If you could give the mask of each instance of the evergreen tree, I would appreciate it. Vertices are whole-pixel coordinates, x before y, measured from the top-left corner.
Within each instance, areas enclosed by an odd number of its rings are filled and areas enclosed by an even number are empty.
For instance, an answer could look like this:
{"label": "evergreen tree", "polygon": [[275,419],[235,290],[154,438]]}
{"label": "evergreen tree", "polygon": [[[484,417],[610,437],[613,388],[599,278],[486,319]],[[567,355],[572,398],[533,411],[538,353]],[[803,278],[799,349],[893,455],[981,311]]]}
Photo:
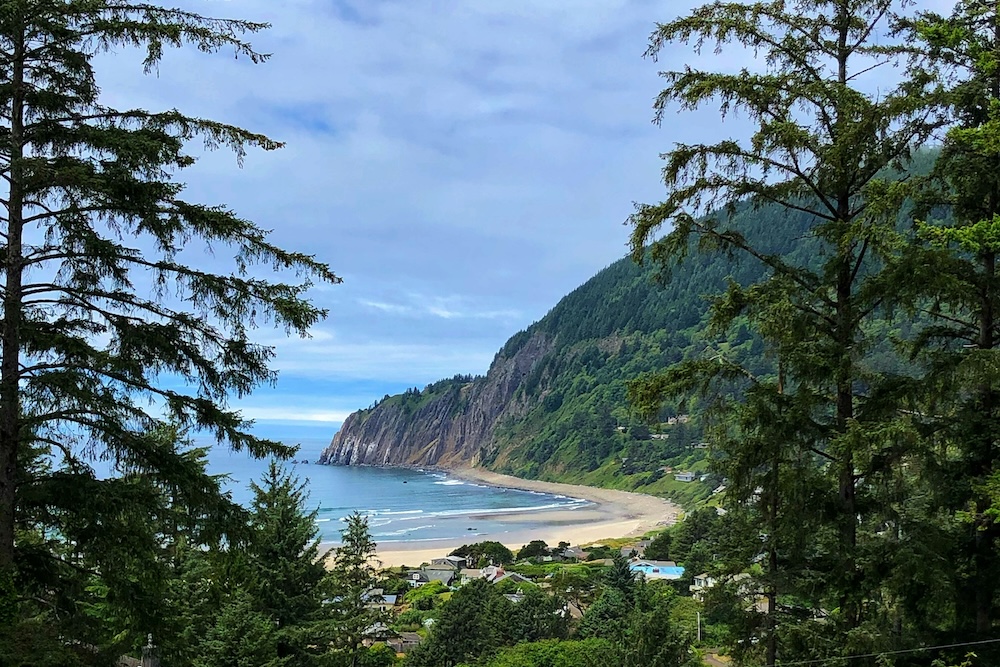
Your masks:
{"label": "evergreen tree", "polygon": [[250,596],[242,591],[237,591],[222,607],[215,622],[198,644],[198,651],[191,663],[194,667],[259,667],[291,664],[286,661],[280,661],[275,658],[278,648],[277,632],[272,618],[266,613],[259,611]]}
{"label": "evergreen tree", "polygon": [[957,123],[947,132],[939,156],[921,194],[917,240],[899,268],[910,280],[910,307],[931,320],[914,342],[914,353],[927,363],[928,372],[913,388],[924,400],[921,410],[927,442],[923,464],[936,504],[954,521],[948,528],[958,548],[941,557],[956,566],[951,575],[958,585],[953,599],[960,632],[991,636],[996,612],[1000,558],[997,550],[1000,533],[988,487],[1000,450],[1000,276],[996,267],[1000,245],[1000,91],[1000,12],[995,2],[958,1],[949,17],[923,12],[908,26],[916,44],[917,62],[949,83],[948,106]]}
{"label": "evergreen tree", "polygon": [[307,511],[305,486],[273,460],[261,483],[251,483],[254,496],[251,507],[250,527],[251,536],[245,548],[234,554],[237,564],[236,571],[240,587],[249,597],[255,610],[269,617],[274,629],[275,659],[289,665],[316,664],[317,657],[327,652],[332,638],[325,620],[328,612],[324,604],[327,573],[319,549],[319,532],[316,522],[317,510]]}
{"label": "evergreen tree", "polygon": [[549,548],[547,544],[544,540],[532,540],[521,548],[517,554],[517,560],[522,560],[541,557],[549,555]]}
{"label": "evergreen tree", "polygon": [[[108,459],[124,470],[172,477],[180,466],[177,452],[166,451],[155,442],[157,426],[169,421],[206,430],[224,444],[258,455],[291,453],[286,446],[250,435],[240,414],[227,408],[226,400],[273,378],[270,349],[251,342],[249,329],[267,320],[301,335],[325,313],[302,297],[310,279],[338,282],[328,267],[305,255],[285,251],[268,242],[266,232],[224,207],[188,202],[173,174],[195,163],[184,147],[190,139],[201,139],[207,148],[229,147],[241,161],[248,148],[276,149],[278,142],[231,125],[186,116],[177,111],[118,110],[101,105],[92,60],[99,54],[122,46],[145,49],[144,68],[154,71],[165,48],[189,45],[207,53],[226,49],[256,64],[265,60],[243,37],[267,27],[259,23],[209,18],[184,10],[112,0],[19,0],[4,4],[0,18],[0,172],[4,173],[0,221],[0,596],[0,608],[11,611],[24,596],[14,588],[15,572],[25,563],[15,550],[15,507],[20,502],[19,474],[24,459],[35,446],[49,449],[59,463],[31,489],[33,503],[74,512],[83,509],[105,514],[124,507],[138,519],[148,498],[133,493],[122,481],[89,479],[87,503],[61,506],[59,494],[70,487],[60,475],[85,473],[88,454]],[[233,250],[234,264],[215,273],[182,264],[178,253],[199,243]],[[302,285],[276,282],[251,275],[252,266],[259,264],[305,276]],[[99,563],[103,572],[118,567],[113,561]],[[161,382],[169,374],[185,382]]]}
{"label": "evergreen tree", "polygon": [[479,579],[460,587],[442,608],[427,640],[408,655],[406,664],[415,667],[453,667],[461,663],[477,660],[492,653],[500,644],[502,636],[495,612],[498,604],[507,602],[485,580]]}
{"label": "evergreen tree", "polygon": [[645,550],[644,557],[649,559],[666,561],[672,559],[672,535],[670,530],[664,530],[655,536]]}
{"label": "evergreen tree", "polygon": [[[655,104],[657,122],[674,103],[690,111],[718,102],[723,115],[738,110],[754,125],[749,140],[725,139],[714,144],[678,145],[665,156],[666,200],[656,205],[640,205],[631,218],[634,257],[650,256],[666,271],[696,248],[750,256],[764,265],[769,276],[748,288],[735,283],[713,303],[714,323],[723,328],[745,316],[783,368],[782,377],[761,381],[721,353],[633,384],[631,399],[653,415],[667,396],[700,389],[714,399],[722,389],[763,387],[761,401],[745,403],[741,410],[759,410],[730,421],[725,403],[718,422],[734,430],[766,422],[765,411],[782,422],[767,462],[731,447],[744,440],[742,431],[715,438],[720,456],[746,468],[744,476],[767,484],[762,493],[744,494],[742,502],[756,505],[771,527],[810,532],[816,548],[788,566],[780,581],[786,593],[808,596],[810,608],[837,610],[816,632],[837,632],[839,651],[865,652],[889,639],[888,616],[879,606],[880,566],[894,529],[885,530],[896,518],[881,511],[889,505],[878,500],[882,482],[900,476],[900,433],[885,426],[900,405],[866,364],[866,353],[874,346],[866,327],[883,314],[891,276],[880,269],[898,249],[897,218],[907,190],[899,174],[914,150],[942,123],[934,112],[934,77],[918,70],[894,87],[866,93],[865,75],[902,59],[905,49],[882,38],[898,26],[897,4],[889,0],[805,0],[767,3],[712,3],[656,28],[646,55],[654,56],[673,43],[735,45],[758,53],[761,69],[716,73],[692,68],[663,74],[668,82]],[[821,494],[811,506],[808,522],[784,520],[773,514],[794,508],[783,495],[782,462],[805,460],[818,471]],[[772,236],[753,244],[732,222],[741,207],[759,208],[773,204],[783,211],[770,217]],[[811,244],[792,242],[779,230],[803,225]],[[777,661],[781,649],[777,640],[768,646],[767,665]],[[816,570],[825,573],[821,588],[810,579]],[[673,230],[656,241],[654,233],[665,224]]]}
{"label": "evergreen tree", "polygon": [[330,571],[326,612],[330,619],[334,648],[345,659],[342,663],[356,667],[366,651],[363,642],[373,627],[390,622],[388,615],[367,605],[382,602],[382,596],[376,591],[382,579],[379,572],[380,564],[376,557],[376,545],[370,534],[366,517],[356,512],[347,517],[347,526],[342,532],[342,545],[334,551]]}
{"label": "evergreen tree", "polygon": [[489,540],[469,545],[464,545],[452,551],[450,555],[462,556],[468,558],[471,566],[492,564],[497,565],[505,565],[514,561],[514,555],[508,548],[499,542]]}
{"label": "evergreen tree", "polygon": [[[189,629],[193,634],[218,607],[205,610],[205,616],[195,612],[213,599],[206,588],[199,587],[199,576],[188,581],[189,566],[211,579],[200,566],[210,555],[201,549],[218,549],[223,538],[237,546],[245,537],[246,513],[221,491],[219,479],[205,473],[205,450],[191,447],[175,428],[164,428],[148,435],[150,454],[172,462],[169,475],[134,471],[117,478],[99,481],[88,467],[55,472],[44,447],[37,447],[21,460],[17,517],[20,594],[25,598],[12,615],[12,641],[5,643],[6,633],[0,633],[0,663],[15,663],[24,646],[15,636],[44,625],[65,637],[85,638],[96,654],[120,655],[137,652],[150,631],[169,652],[184,643],[177,638]],[[196,586],[198,605],[186,599],[179,603],[174,596],[183,594],[176,584]],[[37,648],[20,657],[31,661],[40,659]],[[54,656],[62,655],[61,641],[51,647]]]}
{"label": "evergreen tree", "polygon": [[502,641],[505,645],[514,645],[524,642],[533,642],[548,639],[566,639],[569,627],[569,616],[564,610],[562,600],[533,585],[526,585],[520,592],[521,597],[518,602],[504,605],[499,622],[499,626],[503,636]]}
{"label": "evergreen tree", "polygon": [[600,638],[615,642],[617,646],[622,647],[628,623],[627,617],[634,606],[619,588],[606,586],[594,602],[586,611],[577,629],[577,636],[581,638]]}
{"label": "evergreen tree", "polygon": [[630,560],[619,552],[613,555],[611,566],[605,574],[605,581],[608,586],[621,592],[625,599],[631,602],[633,599],[636,591],[641,585],[637,580],[636,573],[630,568]]}
{"label": "evergreen tree", "polygon": [[634,607],[629,613],[623,648],[622,667],[693,667],[701,663],[691,648],[691,640],[675,624],[670,612],[675,600],[672,589],[646,586],[639,594]]}

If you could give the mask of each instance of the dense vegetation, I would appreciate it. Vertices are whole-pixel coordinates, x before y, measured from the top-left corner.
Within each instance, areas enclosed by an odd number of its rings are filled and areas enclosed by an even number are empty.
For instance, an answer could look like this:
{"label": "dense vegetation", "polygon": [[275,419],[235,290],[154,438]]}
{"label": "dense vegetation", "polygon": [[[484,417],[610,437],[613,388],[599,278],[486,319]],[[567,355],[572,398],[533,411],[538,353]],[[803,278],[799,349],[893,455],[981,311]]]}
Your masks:
{"label": "dense vegetation", "polygon": [[[284,627],[308,619],[316,602],[310,582],[301,581],[307,600],[285,600],[269,587],[272,551],[286,545],[306,561],[294,576],[315,579],[323,574],[297,533],[266,547],[252,538],[268,528],[252,523],[262,514],[235,507],[178,435],[196,429],[223,445],[258,456],[290,456],[292,448],[249,433],[249,424],[228,402],[273,379],[272,349],[251,339],[253,326],[266,323],[300,335],[325,314],[303,296],[311,283],[340,281],[324,263],[274,246],[265,231],[223,206],[188,200],[178,172],[194,164],[191,142],[232,151],[239,162],[250,149],[274,150],[281,144],[242,128],[168,111],[106,107],[92,61],[102,52],[136,49],[147,72],[156,69],[166,49],[188,45],[207,53],[226,51],[256,64],[267,59],[245,39],[265,24],[213,18],[147,3],[107,0],[17,0],[0,6],[0,591],[0,665],[108,663],[137,646],[146,632],[163,629],[164,646],[173,641],[179,656],[204,639],[201,665],[231,658],[231,643],[245,637],[238,652],[244,665],[310,652],[308,638]],[[223,577],[205,573],[214,546],[246,547],[240,567],[246,585],[222,590]],[[183,251],[210,247],[220,254],[210,269],[183,264]],[[210,629],[187,615],[201,603],[218,603],[225,593]],[[117,475],[102,479],[88,462],[106,460]],[[197,579],[177,578],[182,569]],[[282,283],[284,270],[296,277]]]}
{"label": "dense vegetation", "polygon": [[[652,415],[663,401],[698,395],[705,401],[714,469],[727,477],[725,528],[714,543],[712,572],[731,582],[730,594],[746,601],[732,645],[741,662],[771,665],[792,661],[821,662],[854,655],[853,664],[874,663],[878,654],[895,653],[894,664],[925,664],[930,660],[913,649],[935,643],[978,648],[988,664],[995,663],[998,565],[996,510],[998,285],[995,262],[1000,203],[995,117],[1000,107],[1000,18],[996,3],[958,2],[952,16],[894,14],[891,2],[874,0],[767,5],[713,4],[658,27],[650,44],[650,56],[679,43],[753,46],[767,65],[737,74],[692,69],[664,74],[667,85],[656,100],[657,119],[675,104],[690,111],[713,105],[747,114],[751,136],[708,144],[677,145],[665,157],[666,200],[638,207],[632,218],[634,256],[667,267],[686,260],[693,248],[758,262],[765,276],[751,285],[730,284],[712,303],[712,324],[722,330],[747,327],[759,336],[775,369],[761,374],[731,354],[716,353],[676,364],[630,384],[630,399]],[[814,262],[792,252],[774,253],[733,224],[732,211],[744,206],[784,208],[802,217],[807,226],[790,228],[776,218],[775,232],[796,234],[793,248],[809,247]],[[872,354],[900,311],[911,320],[894,342],[911,364],[880,365]],[[926,178],[904,173],[915,150],[943,128],[941,155]],[[905,59],[908,73],[872,94],[865,75]],[[876,37],[890,31],[908,40],[889,44]],[[722,210],[703,216],[708,204]]]}
{"label": "dense vegetation", "polygon": [[[303,334],[323,313],[301,297],[307,286],[259,280],[249,267],[259,262],[331,283],[338,280],[323,263],[270,245],[263,230],[222,208],[185,201],[173,173],[193,164],[184,147],[194,137],[236,152],[279,145],[246,130],[179,114],[103,108],[91,63],[96,54],[122,45],[146,48],[146,68],[155,68],[166,46],[229,49],[256,62],[264,59],[242,37],[266,26],[146,5],[102,0],[18,0],[0,10],[0,174],[5,185],[0,253],[0,665],[108,665],[141,651],[150,631],[163,663],[199,666],[389,665],[399,658],[382,644],[392,625],[423,633],[405,661],[415,667],[611,664],[633,667],[687,667],[694,663],[690,617],[705,612],[709,634],[741,664],[939,665],[975,650],[986,665],[1000,661],[996,632],[1000,589],[1000,275],[1000,6],[975,0],[959,0],[948,18],[890,0],[813,0],[709,4],[655,28],[647,56],[679,44],[735,46],[762,56],[753,70],[668,72],[655,106],[657,120],[669,109],[741,111],[753,129],[749,138],[676,146],[664,156],[665,201],[639,205],[631,219],[634,260],[609,267],[500,350],[505,359],[539,336],[551,342],[513,396],[524,411],[502,425],[482,462],[516,474],[669,493],[690,502],[713,499],[649,545],[650,554],[683,562],[685,576],[677,583],[645,582],[610,545],[590,552],[611,562],[553,564],[549,545],[535,540],[514,554],[494,542],[457,550],[481,562],[517,560],[523,578],[407,589],[410,582],[378,572],[365,520],[352,515],[330,563],[319,551],[316,524],[297,481],[273,464],[248,509],[234,505],[183,436],[192,427],[255,455],[289,455],[289,448],[252,436],[226,401],[270,379],[269,350],[251,341],[246,324],[263,317]],[[233,248],[235,269],[214,274],[177,263],[179,250],[193,239]],[[381,401],[412,412],[443,395],[461,412],[463,391],[475,379],[460,376]],[[392,618],[379,608],[382,587],[402,592],[406,610]],[[118,475],[101,480],[87,464],[88,455],[110,460]],[[904,65],[889,82],[868,80],[890,65]],[[700,477],[700,484],[670,479],[673,467]],[[938,137],[936,161],[919,149]],[[154,285],[152,298],[138,296],[147,277]],[[705,603],[686,597],[691,586],[702,590]],[[123,243],[136,235],[145,253]]]}
{"label": "dense vegetation", "polygon": [[[500,354],[511,355],[526,337],[542,333],[554,339],[553,348],[537,365],[521,386],[522,395],[531,407],[524,416],[501,425],[494,457],[487,461],[501,471],[529,477],[638,489],[655,493],[672,493],[682,500],[695,499],[684,495],[685,487],[663,473],[662,467],[701,471],[701,452],[693,447],[704,439],[696,401],[665,404],[651,424],[637,418],[625,399],[627,381],[645,372],[656,370],[700,355],[708,349],[724,349],[762,371],[769,363],[758,338],[745,328],[735,328],[721,336],[708,330],[708,295],[723,289],[731,279],[747,285],[764,275],[754,261],[728,261],[698,256],[675,271],[667,284],[657,282],[658,269],[651,265],[643,267],[626,259],[614,263],[559,302],[542,320],[510,340]],[[738,211],[735,223],[750,237],[782,247],[769,231],[775,211]],[[697,484],[690,492],[703,494],[710,489]],[[802,219],[789,219],[790,227],[804,226]],[[694,414],[693,421],[670,419]]]}

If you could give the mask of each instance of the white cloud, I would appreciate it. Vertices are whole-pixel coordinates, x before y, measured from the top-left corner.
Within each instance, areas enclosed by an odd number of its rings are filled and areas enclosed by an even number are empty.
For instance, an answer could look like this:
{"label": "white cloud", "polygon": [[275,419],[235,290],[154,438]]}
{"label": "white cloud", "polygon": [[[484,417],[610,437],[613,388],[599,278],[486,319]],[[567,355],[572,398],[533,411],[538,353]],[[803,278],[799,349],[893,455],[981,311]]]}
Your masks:
{"label": "white cloud", "polygon": [[258,421],[275,422],[306,423],[321,423],[333,425],[342,423],[356,407],[340,410],[301,409],[290,403],[284,406],[256,406],[241,408],[242,415],[246,418]]}

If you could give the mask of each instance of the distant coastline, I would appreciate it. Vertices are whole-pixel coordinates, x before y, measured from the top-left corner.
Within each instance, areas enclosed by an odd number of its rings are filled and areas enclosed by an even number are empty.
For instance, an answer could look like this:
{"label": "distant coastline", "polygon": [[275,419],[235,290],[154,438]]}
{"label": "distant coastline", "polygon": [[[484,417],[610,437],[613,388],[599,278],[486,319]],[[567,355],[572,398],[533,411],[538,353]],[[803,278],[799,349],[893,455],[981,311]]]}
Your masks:
{"label": "distant coastline", "polygon": [[[553,546],[562,540],[573,545],[594,543],[601,540],[642,535],[649,531],[676,523],[682,512],[679,506],[664,499],[644,494],[594,487],[523,479],[482,469],[465,467],[454,469],[436,469],[455,478],[492,487],[528,491],[585,500],[590,503],[577,509],[538,512],[518,511],[489,515],[493,520],[500,519],[511,529],[498,540],[514,551],[533,539],[540,539]],[[377,546],[378,557],[384,566],[417,566],[467,543],[497,537],[470,537],[425,541],[395,542]],[[482,518],[472,514],[469,519]],[[432,467],[419,467],[431,471]]]}

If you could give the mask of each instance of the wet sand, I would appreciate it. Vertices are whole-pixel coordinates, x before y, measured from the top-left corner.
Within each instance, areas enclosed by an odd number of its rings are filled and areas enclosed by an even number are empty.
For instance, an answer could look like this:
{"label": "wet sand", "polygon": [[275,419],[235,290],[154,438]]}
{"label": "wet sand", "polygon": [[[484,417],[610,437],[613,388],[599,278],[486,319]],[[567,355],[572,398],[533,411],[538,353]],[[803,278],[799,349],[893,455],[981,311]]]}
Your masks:
{"label": "wet sand", "polygon": [[[447,470],[451,476],[493,486],[540,492],[587,500],[594,504],[574,510],[558,510],[542,512],[513,512],[503,515],[503,521],[511,527],[501,541],[514,552],[531,540],[540,539],[553,546],[562,541],[575,545],[586,545],[613,538],[638,537],[652,530],[676,523],[682,511],[680,507],[664,499],[648,495],[593,487],[522,479],[496,473],[479,468]],[[378,558],[385,567],[405,565],[416,566],[447,554],[455,548],[475,539],[459,539],[427,542],[393,543],[377,549]],[[489,518],[496,520],[499,516],[492,514]]]}

